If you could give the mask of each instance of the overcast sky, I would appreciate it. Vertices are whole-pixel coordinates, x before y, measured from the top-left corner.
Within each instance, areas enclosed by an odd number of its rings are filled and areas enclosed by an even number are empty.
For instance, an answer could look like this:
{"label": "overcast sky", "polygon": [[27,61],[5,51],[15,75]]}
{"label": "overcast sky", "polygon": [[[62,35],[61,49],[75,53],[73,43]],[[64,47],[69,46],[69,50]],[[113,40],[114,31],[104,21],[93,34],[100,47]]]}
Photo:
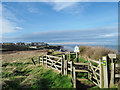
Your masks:
{"label": "overcast sky", "polygon": [[46,42],[52,44],[90,44],[105,45],[103,44],[110,45],[117,44],[118,32],[118,3],[116,2],[3,2],[2,5],[2,41],[5,42],[20,42],[18,41],[27,42]]}

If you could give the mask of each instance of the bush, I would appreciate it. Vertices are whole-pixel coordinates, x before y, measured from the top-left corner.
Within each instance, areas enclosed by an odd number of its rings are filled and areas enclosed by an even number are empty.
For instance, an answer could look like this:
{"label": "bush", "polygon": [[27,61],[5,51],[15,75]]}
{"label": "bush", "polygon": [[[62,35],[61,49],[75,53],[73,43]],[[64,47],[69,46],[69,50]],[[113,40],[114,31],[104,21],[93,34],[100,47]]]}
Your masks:
{"label": "bush", "polygon": [[81,46],[79,47],[80,53],[78,53],[82,56],[87,57],[94,59],[99,59],[103,57],[101,56],[105,56],[109,54],[110,53],[115,53],[115,51],[109,49],[104,47],[96,46]]}

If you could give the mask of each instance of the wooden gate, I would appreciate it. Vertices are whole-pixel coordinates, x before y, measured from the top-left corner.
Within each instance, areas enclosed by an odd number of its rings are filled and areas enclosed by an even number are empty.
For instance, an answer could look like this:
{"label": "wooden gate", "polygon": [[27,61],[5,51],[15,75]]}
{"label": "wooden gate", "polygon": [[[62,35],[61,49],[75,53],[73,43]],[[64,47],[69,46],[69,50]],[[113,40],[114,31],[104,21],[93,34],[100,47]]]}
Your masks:
{"label": "wooden gate", "polygon": [[102,71],[103,71],[101,67],[102,64],[104,64],[100,61],[102,60],[96,61],[97,60],[88,59],[89,64],[88,69],[89,73],[88,71],[88,79],[96,85],[101,88],[102,86],[102,81],[103,83],[102,78]]}
{"label": "wooden gate", "polygon": [[62,64],[63,58],[61,57],[54,56],[46,55],[46,67],[47,67],[57,70],[58,72],[62,72]]}

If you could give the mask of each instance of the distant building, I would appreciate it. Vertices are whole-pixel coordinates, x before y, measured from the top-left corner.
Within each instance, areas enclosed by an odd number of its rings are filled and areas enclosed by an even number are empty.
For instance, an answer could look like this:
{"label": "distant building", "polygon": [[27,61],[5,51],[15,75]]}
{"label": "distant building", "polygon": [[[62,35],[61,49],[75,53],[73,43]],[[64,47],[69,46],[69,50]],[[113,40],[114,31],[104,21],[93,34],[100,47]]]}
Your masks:
{"label": "distant building", "polygon": [[15,44],[17,45],[24,45],[26,44],[22,42],[18,42],[18,43]]}
{"label": "distant building", "polygon": [[42,42],[31,42],[31,46],[47,46],[49,44]]}

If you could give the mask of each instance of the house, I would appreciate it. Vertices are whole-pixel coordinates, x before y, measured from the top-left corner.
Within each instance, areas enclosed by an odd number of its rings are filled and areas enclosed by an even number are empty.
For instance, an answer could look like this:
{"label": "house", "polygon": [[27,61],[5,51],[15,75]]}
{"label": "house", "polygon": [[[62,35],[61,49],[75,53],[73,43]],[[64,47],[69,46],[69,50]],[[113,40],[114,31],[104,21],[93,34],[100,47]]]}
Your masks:
{"label": "house", "polygon": [[49,44],[42,42],[31,42],[31,46],[47,46]]}
{"label": "house", "polygon": [[16,45],[25,45],[25,43],[23,42],[20,42],[16,43]]}

